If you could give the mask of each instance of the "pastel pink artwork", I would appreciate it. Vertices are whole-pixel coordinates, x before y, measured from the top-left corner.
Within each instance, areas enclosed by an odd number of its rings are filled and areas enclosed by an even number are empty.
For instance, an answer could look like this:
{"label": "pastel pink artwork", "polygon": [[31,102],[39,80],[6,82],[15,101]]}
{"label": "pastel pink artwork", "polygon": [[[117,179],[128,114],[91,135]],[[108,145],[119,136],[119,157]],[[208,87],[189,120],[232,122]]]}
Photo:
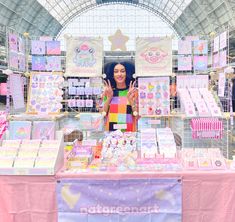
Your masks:
{"label": "pastel pink artwork", "polygon": [[224,51],[220,51],[219,57],[220,57],[219,61],[220,67],[225,67],[227,64],[227,50],[222,50]]}
{"label": "pastel pink artwork", "polygon": [[9,55],[9,63],[11,68],[18,69],[18,54],[15,52],[10,52]]}
{"label": "pastel pink artwork", "polygon": [[141,54],[141,55],[144,59],[146,61],[149,63],[153,64],[157,64],[163,61],[168,55],[169,54],[160,49],[156,47],[152,47],[146,50],[142,53]]}
{"label": "pastel pink artwork", "polygon": [[60,41],[47,41],[46,44],[46,50],[48,55],[59,55],[61,54]]}
{"label": "pastel pink artwork", "polygon": [[215,68],[219,67],[220,63],[219,65],[219,53],[215,53],[213,56],[213,68]]}
{"label": "pastel pink artwork", "polygon": [[196,55],[203,54],[207,54],[208,52],[208,45],[206,40],[195,40],[197,41],[193,41],[194,54],[198,54]]}

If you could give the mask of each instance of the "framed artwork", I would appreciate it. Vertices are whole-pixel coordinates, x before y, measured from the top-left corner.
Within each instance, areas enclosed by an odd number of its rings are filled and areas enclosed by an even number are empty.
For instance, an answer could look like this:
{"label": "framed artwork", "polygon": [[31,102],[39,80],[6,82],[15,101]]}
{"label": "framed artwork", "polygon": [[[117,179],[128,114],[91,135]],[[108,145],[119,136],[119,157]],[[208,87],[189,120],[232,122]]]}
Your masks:
{"label": "framed artwork", "polygon": [[60,41],[47,41],[46,44],[46,54],[49,55],[59,55],[61,54]]}
{"label": "framed artwork", "polygon": [[45,41],[33,40],[31,42],[31,54],[36,55],[45,55]]}

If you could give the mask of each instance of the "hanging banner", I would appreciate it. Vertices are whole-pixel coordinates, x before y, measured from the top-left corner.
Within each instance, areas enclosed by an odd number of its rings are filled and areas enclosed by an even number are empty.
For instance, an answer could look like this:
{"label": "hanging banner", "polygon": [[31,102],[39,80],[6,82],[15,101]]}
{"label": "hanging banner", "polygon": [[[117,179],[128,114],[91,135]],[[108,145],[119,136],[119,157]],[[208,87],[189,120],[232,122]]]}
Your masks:
{"label": "hanging banner", "polygon": [[227,46],[227,31],[226,31],[222,33],[221,32],[219,39],[220,44],[219,45],[220,50],[226,48]]}
{"label": "hanging banner", "polygon": [[136,41],[136,57],[135,61],[136,75],[139,76],[168,76],[172,74],[172,39],[168,37],[154,37],[152,38],[137,38]]}
{"label": "hanging banner", "polygon": [[103,42],[102,38],[75,37],[75,38],[71,37],[66,39],[66,46],[67,50],[66,55],[66,71],[65,76],[70,76],[89,77],[93,77],[102,76],[102,72],[103,50]]}
{"label": "hanging banner", "polygon": [[208,54],[208,44],[206,40],[195,40],[194,42],[193,40],[193,45],[194,55]]}
{"label": "hanging banner", "polygon": [[164,222],[181,222],[182,216],[182,189],[180,180],[176,179],[145,179],[111,180],[76,180],[64,179],[57,183],[58,216],[58,222],[75,222],[79,221],[86,222],[121,222],[119,221],[132,222],[142,221],[149,222],[153,221]]}
{"label": "hanging banner", "polygon": [[205,71],[207,70],[208,62],[208,57],[206,56],[194,56],[194,70],[197,71]]}

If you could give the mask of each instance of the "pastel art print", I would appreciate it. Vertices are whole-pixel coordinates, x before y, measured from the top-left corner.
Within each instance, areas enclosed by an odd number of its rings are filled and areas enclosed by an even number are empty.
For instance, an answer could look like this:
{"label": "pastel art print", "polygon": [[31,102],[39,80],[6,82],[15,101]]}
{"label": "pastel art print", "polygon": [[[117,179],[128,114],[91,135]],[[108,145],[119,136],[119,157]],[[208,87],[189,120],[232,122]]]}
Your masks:
{"label": "pastel art print", "polygon": [[45,41],[33,40],[32,39],[31,46],[31,53],[34,55],[45,55]]}
{"label": "pastel art print", "polygon": [[192,56],[190,55],[185,56],[181,55],[178,55],[178,71],[187,71],[192,70]]}
{"label": "pastel art print", "polygon": [[197,41],[193,41],[193,45],[194,53],[195,55],[208,54],[208,44],[206,40],[195,40]]}
{"label": "pastel art print", "polygon": [[103,40],[100,38],[72,38],[72,37],[66,40],[66,42],[67,53],[66,54],[66,71],[65,75],[68,76],[91,77],[95,77],[103,75],[102,74],[103,49]]}
{"label": "pastel art print", "polygon": [[59,55],[61,54],[60,41],[47,41],[46,44],[46,49],[47,55]]}
{"label": "pastel art print", "polygon": [[9,66],[14,69],[18,69],[18,54],[15,52],[11,51],[9,54]]}
{"label": "pastel art print", "polygon": [[194,56],[194,70],[199,71],[203,71],[207,70],[208,62],[208,57],[206,56]]}
{"label": "pastel art print", "polygon": [[8,38],[9,48],[10,51],[14,51],[17,52],[18,50],[18,46],[17,35],[15,34],[9,34]]}
{"label": "pastel art print", "polygon": [[136,75],[139,76],[162,76],[171,75],[172,71],[172,40],[171,38],[163,37],[153,37],[151,38],[137,38],[136,41],[136,57],[135,61]]}
{"label": "pastel art print", "polygon": [[187,54],[192,54],[192,42],[188,40],[179,40],[178,43],[178,54],[182,55],[182,54],[186,55]]}
{"label": "pastel art print", "polygon": [[61,65],[61,57],[55,56],[47,56],[46,61],[47,59],[46,70],[49,71],[60,71],[62,70]]}
{"label": "pastel art print", "polygon": [[28,98],[27,108],[27,112],[30,113],[43,114],[54,113],[58,113],[62,107],[61,103],[63,98],[62,99],[63,94],[62,85],[64,80],[61,74],[57,74],[45,73],[41,72],[43,73],[31,73],[30,79],[29,100]]}
{"label": "pastel art print", "polygon": [[46,69],[46,58],[43,56],[32,56],[32,70],[37,71],[45,71]]}
{"label": "pastel art print", "polygon": [[170,112],[170,96],[169,81],[169,77],[154,77],[150,78],[139,78],[138,81],[139,91],[138,89],[139,95],[139,111],[140,115],[146,115],[150,116],[161,115],[168,115]]}

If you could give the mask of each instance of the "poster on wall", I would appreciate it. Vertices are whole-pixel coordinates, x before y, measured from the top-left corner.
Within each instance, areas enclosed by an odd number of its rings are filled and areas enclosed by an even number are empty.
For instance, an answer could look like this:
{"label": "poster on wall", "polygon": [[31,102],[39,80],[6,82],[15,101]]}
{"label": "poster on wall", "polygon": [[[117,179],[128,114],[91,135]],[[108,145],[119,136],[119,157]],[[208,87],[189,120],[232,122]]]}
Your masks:
{"label": "poster on wall", "polygon": [[190,55],[178,55],[178,71],[188,71],[192,70],[192,56]]}
{"label": "poster on wall", "polygon": [[46,57],[44,56],[32,56],[32,70],[37,71],[45,71],[46,69]]}
{"label": "poster on wall", "polygon": [[46,72],[41,72],[37,73],[31,73],[30,77],[30,81],[28,97],[27,108],[27,113],[40,114],[48,114],[59,113],[60,109],[62,108],[62,104],[61,103],[63,98],[62,97],[63,93],[62,86],[64,80],[62,76],[62,73],[53,73],[53,74]]}
{"label": "poster on wall", "polygon": [[47,56],[46,59],[47,60],[46,65],[46,70],[49,71],[60,71],[62,70],[61,65],[61,57],[55,56]]}
{"label": "poster on wall", "polygon": [[192,43],[191,41],[183,40],[179,40],[178,43],[178,54],[192,54]]}
{"label": "poster on wall", "polygon": [[179,178],[167,179],[145,179],[101,180],[87,180],[63,179],[57,184],[58,216],[58,222],[75,222],[79,221],[84,222],[144,222],[151,222],[155,221],[162,222],[182,222],[182,187]]}
{"label": "poster on wall", "polygon": [[135,62],[136,76],[168,76],[172,74],[172,39],[169,37],[154,37],[150,38],[137,38],[136,41],[136,57]]}
{"label": "poster on wall", "polygon": [[208,42],[205,40],[195,40],[194,42],[193,40],[193,45],[194,55],[207,54],[208,54]]}
{"label": "poster on wall", "polygon": [[66,46],[67,50],[66,57],[66,71],[65,76],[69,76],[90,77],[95,77],[102,76],[102,72],[103,50],[103,42],[102,38],[98,38],[78,37],[71,37],[66,39]]}
{"label": "poster on wall", "polygon": [[219,53],[215,53],[213,56],[213,68],[218,68],[220,64],[219,57]]}
{"label": "poster on wall", "polygon": [[194,70],[197,71],[205,71],[207,70],[208,62],[208,57],[206,56],[194,56]]}
{"label": "poster on wall", "polygon": [[139,78],[138,81],[139,91],[138,89],[139,97],[139,114],[142,115],[169,115],[170,113],[170,98],[169,81],[169,77],[155,77],[153,78]]}
{"label": "poster on wall", "polygon": [[47,41],[46,44],[46,54],[49,55],[59,55],[61,54],[60,41]]}

